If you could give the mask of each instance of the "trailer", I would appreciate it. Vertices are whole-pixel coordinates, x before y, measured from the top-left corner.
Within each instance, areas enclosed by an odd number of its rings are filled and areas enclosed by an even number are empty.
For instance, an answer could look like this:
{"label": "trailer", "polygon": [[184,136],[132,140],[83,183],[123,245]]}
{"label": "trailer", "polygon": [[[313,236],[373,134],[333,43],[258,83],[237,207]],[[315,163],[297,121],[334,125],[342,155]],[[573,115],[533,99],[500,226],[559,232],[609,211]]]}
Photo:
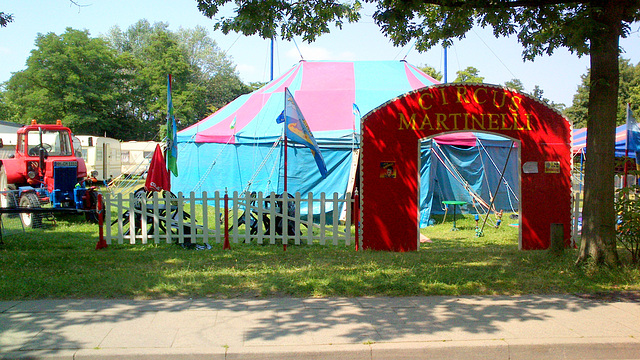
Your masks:
{"label": "trailer", "polygon": [[0,121],[0,138],[2,141],[2,147],[0,147],[0,159],[8,158],[14,155],[17,142],[17,130],[23,126],[23,125],[11,122],[4,121]]}
{"label": "trailer", "polygon": [[122,166],[121,144],[118,140],[108,137],[104,137],[81,135],[74,136],[79,140],[81,156],[84,160],[87,167],[87,172],[90,178],[94,181],[96,180],[102,182],[106,180],[108,181],[117,177],[121,174]]}
{"label": "trailer", "polygon": [[148,169],[156,146],[161,143],[152,141],[128,141],[128,142],[121,142],[122,166],[121,173],[127,175],[145,175]]}

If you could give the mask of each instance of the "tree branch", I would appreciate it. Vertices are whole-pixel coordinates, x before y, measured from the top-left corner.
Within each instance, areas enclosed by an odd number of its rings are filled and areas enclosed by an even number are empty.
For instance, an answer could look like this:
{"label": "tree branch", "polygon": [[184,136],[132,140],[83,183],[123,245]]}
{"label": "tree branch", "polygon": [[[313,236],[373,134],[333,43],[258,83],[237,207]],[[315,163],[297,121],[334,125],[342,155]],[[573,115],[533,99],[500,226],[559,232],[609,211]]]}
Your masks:
{"label": "tree branch", "polygon": [[[463,6],[484,9],[501,9],[523,7],[537,7],[553,5],[570,4],[585,4],[590,2],[587,0],[564,1],[560,0],[509,0],[505,1],[493,0],[484,1],[474,0],[467,1],[461,0],[424,0],[423,3],[428,4],[449,7],[461,7]],[[402,2],[410,3],[414,2],[410,0],[405,0]]]}

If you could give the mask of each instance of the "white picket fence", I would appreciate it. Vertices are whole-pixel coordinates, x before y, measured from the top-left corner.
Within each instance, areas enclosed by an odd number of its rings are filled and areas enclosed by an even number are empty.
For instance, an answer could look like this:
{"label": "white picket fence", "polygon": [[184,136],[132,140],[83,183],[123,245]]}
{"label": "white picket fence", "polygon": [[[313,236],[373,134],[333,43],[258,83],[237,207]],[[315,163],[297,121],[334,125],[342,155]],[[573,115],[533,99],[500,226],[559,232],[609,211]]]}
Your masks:
{"label": "white picket fence", "polygon": [[356,238],[351,222],[354,199],[349,192],[343,199],[335,192],[331,198],[326,198],[322,192],[317,200],[312,192],[303,197],[300,193],[290,196],[279,197],[275,192],[266,196],[262,193],[247,193],[226,195],[216,191],[212,198],[204,191],[200,197],[191,192],[187,198],[182,193],[158,195],[155,191],[150,197],[137,197],[132,193],[124,197],[120,194],[104,194],[105,204],[104,237],[107,244],[118,243],[140,244],[159,243],[223,244],[226,236],[230,244],[248,243],[253,242],[259,244],[316,244],[351,245]]}

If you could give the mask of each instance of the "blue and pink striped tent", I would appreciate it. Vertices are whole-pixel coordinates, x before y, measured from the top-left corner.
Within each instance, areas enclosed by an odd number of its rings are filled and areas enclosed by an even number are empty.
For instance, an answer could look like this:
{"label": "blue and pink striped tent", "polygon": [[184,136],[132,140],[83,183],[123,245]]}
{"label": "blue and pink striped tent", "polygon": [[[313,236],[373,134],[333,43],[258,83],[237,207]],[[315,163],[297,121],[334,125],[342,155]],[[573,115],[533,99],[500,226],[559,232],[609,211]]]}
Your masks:
{"label": "blue and pink striped tent", "polygon": [[[288,153],[288,193],[341,194],[350,191],[356,176],[360,131],[360,118],[375,108],[400,95],[439,82],[405,61],[374,61],[348,62],[302,61],[278,78],[252,93],[241,96],[220,110],[177,134],[179,177],[172,177],[172,192],[199,193],[258,191],[279,193],[283,191],[283,145],[277,141],[283,135],[283,125],[275,122],[285,107],[284,89],[288,88],[306,119],[325,160],[328,175],[323,180],[310,149],[292,144]],[[423,225],[428,222],[430,213],[440,211],[442,200],[468,200],[469,205],[473,203],[469,188],[488,200],[495,189],[512,142],[490,134],[454,133],[436,137],[434,142],[427,141],[423,147],[421,175],[421,213]],[[513,155],[509,161],[512,165],[505,177],[514,187],[502,186],[496,200],[497,207],[509,210],[518,208],[518,200],[512,196],[518,193],[517,157]],[[439,145],[437,151],[431,151],[434,143]],[[471,212],[473,208],[463,208]]]}
{"label": "blue and pink striped tent", "polygon": [[[616,127],[615,138],[615,157],[625,157],[625,154],[627,146],[627,125],[625,124]],[[582,128],[580,129],[574,129],[572,137],[572,152],[575,154],[586,154],[587,128]],[[627,153],[630,158],[636,158],[636,153],[633,151],[634,147],[631,147],[632,150]]]}
{"label": "blue and pink striped tent", "polygon": [[356,159],[353,150],[359,146],[359,133],[360,117],[392,98],[413,90],[439,82],[405,61],[363,61],[359,62],[333,61],[302,61],[282,75],[254,92],[241,96],[218,111],[190,127],[179,132],[177,137],[179,177],[172,178],[172,190],[185,192],[246,191],[281,192],[283,183],[283,153],[281,144],[273,146],[283,133],[283,125],[275,122],[284,108],[284,89],[288,88],[301,110],[320,148],[328,169],[327,178],[322,178],[308,149],[293,145],[288,154],[288,192],[345,193],[349,179],[353,176],[352,165]]}

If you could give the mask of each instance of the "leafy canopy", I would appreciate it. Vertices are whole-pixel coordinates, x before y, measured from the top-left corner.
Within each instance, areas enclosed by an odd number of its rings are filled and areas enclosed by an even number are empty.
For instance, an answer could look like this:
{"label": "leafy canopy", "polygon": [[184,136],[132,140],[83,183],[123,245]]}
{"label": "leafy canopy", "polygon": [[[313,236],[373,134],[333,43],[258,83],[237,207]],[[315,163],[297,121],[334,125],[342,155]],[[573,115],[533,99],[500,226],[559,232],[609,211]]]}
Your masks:
{"label": "leafy canopy", "polygon": [[167,107],[167,74],[173,74],[173,100],[178,126],[183,128],[198,121],[251,89],[240,80],[231,60],[225,56],[204,28],[180,29],[176,32],[169,31],[166,23],[150,24],[147,20],[141,20],[124,31],[114,26],[107,35],[93,39],[88,32],[69,28],[61,35],[50,33],[38,36],[24,71],[16,72],[0,89],[0,117],[19,123],[27,123],[31,118],[43,123],[52,123],[59,118],[77,134],[107,136],[123,140],[147,140],[161,138],[166,133],[161,126],[165,123]]}
{"label": "leafy canopy", "polygon": [[[297,35],[302,36],[305,41],[312,42],[319,36],[330,31],[329,23],[341,28],[344,21],[355,22],[361,18],[362,2],[375,4],[376,9],[372,17],[384,34],[396,45],[406,45],[415,38],[418,51],[426,50],[440,43],[447,45],[455,38],[461,39],[473,26],[492,27],[495,37],[515,35],[523,46],[523,57],[530,60],[541,54],[550,54],[559,47],[565,47],[580,56],[589,53],[589,40],[601,30],[601,26],[591,16],[593,10],[589,1],[523,0],[426,0],[422,1],[388,0],[341,1],[329,0],[290,1],[284,0],[249,1],[242,0],[198,0],[198,8],[205,15],[216,20],[215,27],[226,33],[233,31],[248,35],[259,35],[267,39],[279,35],[284,39],[290,40]],[[639,0],[627,0],[619,6],[624,6],[623,18],[627,23],[621,24],[620,35],[625,37],[629,32],[628,23],[640,20]],[[233,7],[234,17],[218,16],[224,6]]]}

